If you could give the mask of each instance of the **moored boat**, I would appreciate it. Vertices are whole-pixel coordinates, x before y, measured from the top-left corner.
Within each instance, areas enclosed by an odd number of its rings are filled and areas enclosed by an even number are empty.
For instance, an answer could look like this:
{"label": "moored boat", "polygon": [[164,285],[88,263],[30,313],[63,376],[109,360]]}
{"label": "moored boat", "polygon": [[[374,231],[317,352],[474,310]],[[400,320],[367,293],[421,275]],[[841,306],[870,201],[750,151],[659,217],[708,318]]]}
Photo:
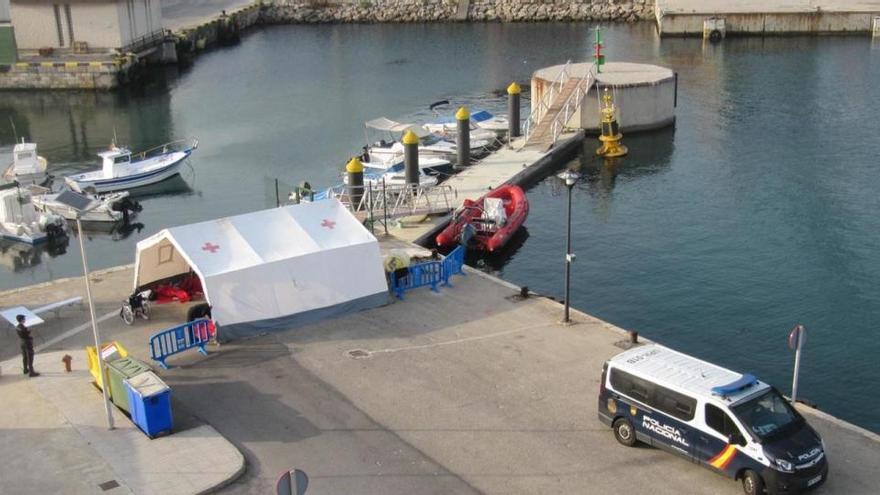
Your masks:
{"label": "moored boat", "polygon": [[[101,195],[84,194],[90,199],[97,202],[97,206],[81,215],[80,220],[84,222],[116,222],[129,219],[142,209],[139,203],[129,199],[129,191],[120,191]],[[53,193],[43,188],[39,189],[32,187],[32,200],[36,209],[45,213],[54,213],[68,220],[76,220],[78,212],[65,202],[57,200],[62,193]]]}
{"label": "moored boat", "polygon": [[529,210],[529,205],[524,191],[518,185],[504,184],[476,200],[465,199],[462,207],[456,211],[451,222],[436,238],[436,244],[440,247],[450,247],[458,243],[464,244],[475,250],[493,252],[503,247],[526,220]]}
{"label": "moored boat", "polygon": [[65,178],[69,187],[75,191],[81,191],[91,187],[98,193],[131,189],[156,183],[178,174],[182,163],[197,149],[198,141],[193,139],[172,142],[141,152],[133,154],[129,149],[112,145],[109,150],[98,153],[102,168],[94,171],[72,175]]}
{"label": "moored boat", "polygon": [[66,224],[60,216],[52,214],[42,213],[37,210],[32,202],[30,190],[19,187],[18,183],[14,182],[8,184],[0,185],[0,237],[11,240],[31,244],[37,244],[42,242],[59,240],[67,237]]}
{"label": "moored boat", "polygon": [[47,161],[44,157],[37,155],[37,148],[35,143],[28,143],[22,140],[22,142],[15,145],[13,149],[13,161],[5,170],[3,174],[3,179],[10,182],[14,181],[23,186],[34,184],[42,185],[46,183],[50,178],[47,173]]}

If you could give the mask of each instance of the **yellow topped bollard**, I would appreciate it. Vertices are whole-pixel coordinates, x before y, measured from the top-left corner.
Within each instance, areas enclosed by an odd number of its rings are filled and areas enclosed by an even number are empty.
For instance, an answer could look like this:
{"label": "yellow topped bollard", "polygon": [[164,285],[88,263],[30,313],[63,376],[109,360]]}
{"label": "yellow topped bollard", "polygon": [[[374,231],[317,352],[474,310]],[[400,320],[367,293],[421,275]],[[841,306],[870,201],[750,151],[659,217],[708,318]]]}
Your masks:
{"label": "yellow topped bollard", "polygon": [[358,157],[353,157],[346,165],[346,169],[348,181],[348,191],[352,209],[356,211],[362,200],[364,192],[364,167]]}
{"label": "yellow topped bollard", "polygon": [[364,167],[358,157],[354,157],[346,164],[346,171],[349,173],[356,173],[364,171]]}
{"label": "yellow topped bollard", "polygon": [[404,135],[402,141],[404,147],[405,184],[412,186],[413,192],[419,186],[419,181],[420,171],[418,149],[420,139],[412,130],[408,130]]}
{"label": "yellow topped bollard", "polygon": [[600,125],[601,133],[599,140],[604,144],[596,150],[597,155],[608,157],[618,157],[626,155],[628,151],[627,147],[618,142],[622,139],[617,118],[617,109],[614,103],[613,98],[607,87],[603,91]]}
{"label": "yellow topped bollard", "polygon": [[508,143],[512,142],[512,139],[521,135],[520,113],[521,107],[521,88],[516,82],[512,82],[507,88],[508,98]]}
{"label": "yellow topped bollard", "polygon": [[407,130],[402,139],[402,144],[407,145],[418,144],[419,140],[418,136],[411,130]]}
{"label": "yellow topped bollard", "polygon": [[467,108],[462,105],[455,114],[457,125],[457,136],[456,140],[457,154],[457,162],[455,166],[455,170],[462,170],[468,166],[470,162],[470,114]]}

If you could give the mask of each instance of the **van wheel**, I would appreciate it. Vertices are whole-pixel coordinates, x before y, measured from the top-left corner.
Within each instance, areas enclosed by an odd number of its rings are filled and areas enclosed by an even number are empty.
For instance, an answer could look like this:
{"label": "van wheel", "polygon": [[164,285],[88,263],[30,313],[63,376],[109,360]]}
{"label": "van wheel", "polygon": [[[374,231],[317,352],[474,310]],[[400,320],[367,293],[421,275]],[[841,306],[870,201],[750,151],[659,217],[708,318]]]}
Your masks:
{"label": "van wheel", "polygon": [[634,428],[631,422],[625,418],[619,418],[613,423],[612,427],[616,438],[618,442],[626,446],[631,447],[636,443],[636,436]]}
{"label": "van wheel", "polygon": [[742,477],[743,492],[747,495],[760,495],[764,493],[764,483],[762,479],[758,474],[751,470],[746,470]]}

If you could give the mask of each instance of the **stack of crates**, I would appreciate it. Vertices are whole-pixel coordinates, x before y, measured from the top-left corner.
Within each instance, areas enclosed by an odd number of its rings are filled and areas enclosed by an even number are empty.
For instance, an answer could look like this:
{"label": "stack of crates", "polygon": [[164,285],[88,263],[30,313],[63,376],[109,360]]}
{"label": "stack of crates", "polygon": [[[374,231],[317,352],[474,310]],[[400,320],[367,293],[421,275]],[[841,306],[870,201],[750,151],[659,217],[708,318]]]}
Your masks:
{"label": "stack of crates", "polygon": [[115,341],[101,346],[101,352],[105,365],[104,376],[102,377],[99,368],[98,354],[95,347],[86,347],[87,358],[90,372],[94,378],[97,386],[102,389],[106,382],[108,396],[116,406],[130,416],[133,422],[145,433],[152,438],[163,432],[170,432],[173,426],[170,399],[170,388],[156,375],[152,372],[149,365],[129,355],[121,345]]}

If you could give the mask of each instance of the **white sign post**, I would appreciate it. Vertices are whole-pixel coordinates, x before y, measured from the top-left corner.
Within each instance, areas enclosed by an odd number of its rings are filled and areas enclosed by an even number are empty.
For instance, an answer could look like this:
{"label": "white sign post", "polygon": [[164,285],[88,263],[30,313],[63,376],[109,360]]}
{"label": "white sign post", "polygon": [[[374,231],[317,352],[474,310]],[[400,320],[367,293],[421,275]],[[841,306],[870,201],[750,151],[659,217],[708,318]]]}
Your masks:
{"label": "white sign post", "polygon": [[801,354],[801,350],[806,340],[806,330],[803,325],[797,324],[791,331],[788,338],[788,344],[791,349],[795,350],[795,359],[793,380],[791,396],[791,402],[794,404],[797,400],[798,380]]}

